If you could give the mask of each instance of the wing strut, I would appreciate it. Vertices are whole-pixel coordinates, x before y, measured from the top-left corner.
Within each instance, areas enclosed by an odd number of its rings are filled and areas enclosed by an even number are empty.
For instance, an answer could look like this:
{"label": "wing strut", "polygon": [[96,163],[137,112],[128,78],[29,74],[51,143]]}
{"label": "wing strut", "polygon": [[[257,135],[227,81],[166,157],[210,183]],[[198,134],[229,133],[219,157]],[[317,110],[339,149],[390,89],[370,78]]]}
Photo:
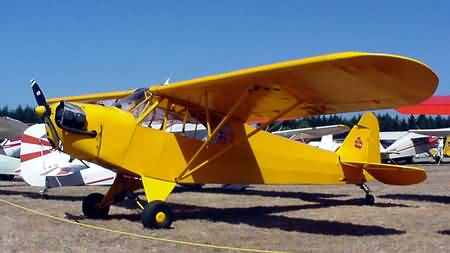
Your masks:
{"label": "wing strut", "polygon": [[158,100],[156,101],[148,108],[142,113],[141,114],[137,120],[138,124],[139,124],[147,117],[149,113],[153,111],[159,104],[161,100]]}
{"label": "wing strut", "polygon": [[[208,138],[207,139],[200,147],[192,157],[186,166],[186,167],[181,173],[175,180],[180,180],[188,176],[193,173],[192,169],[187,175],[184,174],[188,171],[189,171],[192,166],[193,162],[196,160],[199,155],[207,146],[211,141],[219,132],[225,125],[234,113],[245,100],[248,96],[250,91],[246,90],[242,96],[240,96],[238,100],[234,103],[229,112],[225,115],[217,126],[211,134],[208,134]],[[208,112],[208,110],[206,107],[206,112]],[[210,129],[209,125],[207,129]]]}
{"label": "wing strut", "polygon": [[241,141],[234,143],[230,144],[219,152],[215,154],[207,160],[202,162],[193,168],[191,170],[190,168],[193,162],[201,152],[218,132],[228,120],[234,111],[235,111],[248,95],[246,92],[233,106],[227,114],[222,120],[213,132],[210,138],[208,138],[194,155],[189,162],[186,167],[182,172],[174,181],[178,181],[182,180],[191,175],[202,167],[206,164],[213,161],[229,150],[236,145],[241,143],[244,140],[248,139],[252,136],[277,120],[284,115],[288,113],[297,107],[301,102],[297,100],[295,103],[279,113],[279,114],[275,116],[268,121],[262,124],[260,128],[257,128],[247,134],[246,138],[241,139]]}
{"label": "wing strut", "polygon": [[[209,92],[205,91],[205,112],[206,116],[207,132],[208,138],[210,138],[212,134],[211,132],[211,128],[210,115],[208,107],[208,93]],[[238,102],[240,102],[239,100],[238,98]],[[247,93],[248,95],[248,92]]]}

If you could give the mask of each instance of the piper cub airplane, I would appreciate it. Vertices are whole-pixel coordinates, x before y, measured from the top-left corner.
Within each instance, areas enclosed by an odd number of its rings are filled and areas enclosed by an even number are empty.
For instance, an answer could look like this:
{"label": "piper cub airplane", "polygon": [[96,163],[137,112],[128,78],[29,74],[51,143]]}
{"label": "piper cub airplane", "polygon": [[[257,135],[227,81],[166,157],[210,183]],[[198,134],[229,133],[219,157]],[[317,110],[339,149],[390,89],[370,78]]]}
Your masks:
{"label": "piper cub airplane", "polygon": [[[79,159],[87,160],[112,169],[118,173],[113,184],[106,194],[92,193],[83,200],[82,209],[85,216],[91,218],[103,218],[108,215],[109,207],[125,192],[131,192],[143,187],[147,202],[143,209],[142,220],[144,227],[169,228],[173,220],[171,209],[165,202],[177,183],[188,184],[352,184],[360,186],[366,193],[367,204],[374,204],[374,198],[365,184],[374,178],[386,184],[403,185],[415,184],[424,181],[427,175],[423,169],[380,163],[378,121],[372,113],[366,113],[352,129],[337,152],[326,151],[263,131],[270,124],[277,120],[324,114],[389,108],[418,103],[431,95],[437,87],[438,79],[431,69],[419,61],[395,55],[354,52],[345,52],[283,62],[159,86],[126,91],[51,99],[47,101],[37,83],[32,80],[32,87],[38,106],[35,112],[44,117],[49,138],[55,147]],[[207,139],[197,139],[193,134],[185,135],[183,131],[172,133],[165,131],[173,124],[188,124],[203,125],[208,131]],[[110,107],[95,102],[107,99],[116,101]],[[260,122],[259,128],[250,127],[246,122]]]}

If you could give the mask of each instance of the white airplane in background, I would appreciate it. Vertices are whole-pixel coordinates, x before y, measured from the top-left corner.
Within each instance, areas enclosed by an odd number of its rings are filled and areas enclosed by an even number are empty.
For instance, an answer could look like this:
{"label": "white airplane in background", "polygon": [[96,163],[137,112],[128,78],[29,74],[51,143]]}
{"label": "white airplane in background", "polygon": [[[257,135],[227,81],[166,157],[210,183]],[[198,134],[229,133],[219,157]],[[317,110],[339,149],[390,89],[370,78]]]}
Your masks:
{"label": "white airplane in background", "polygon": [[[342,144],[333,139],[333,135],[343,134],[347,132],[351,129],[347,126],[341,124],[339,125],[335,125],[315,127],[293,129],[289,130],[277,131],[272,132],[272,134],[279,135],[290,139],[295,140],[323,149],[331,151],[336,151],[340,146]],[[315,141],[315,140],[320,138],[320,141]]]}
{"label": "white airplane in background", "polygon": [[20,140],[13,140],[5,139],[0,145],[0,179],[7,180],[13,180],[15,176],[15,171],[20,165]]}
{"label": "white airplane in background", "polygon": [[45,124],[37,124],[27,128],[21,138],[21,142],[20,155],[21,163],[16,173],[20,175],[27,184],[42,188],[41,194],[45,197],[49,188],[68,186],[97,185],[112,185],[116,174],[110,170],[104,168],[93,163],[85,162],[77,160],[72,160],[69,155],[53,149],[46,136]]}
{"label": "white airplane in background", "polygon": [[[412,129],[408,131],[414,133],[418,134],[425,135],[438,139],[438,143],[436,147],[431,152],[432,156],[436,162],[436,163],[440,163],[444,157],[450,157],[450,128],[440,128],[436,129]],[[443,145],[439,148],[439,144]],[[440,151],[437,149],[441,148],[441,150]]]}
{"label": "white airplane in background", "polygon": [[20,121],[7,117],[0,117],[0,178],[6,180],[13,180],[15,175],[15,171],[20,164],[20,142],[19,138],[28,126],[24,123]]}
{"label": "white airplane in background", "polygon": [[392,131],[388,132],[380,132],[380,142],[382,146],[380,150],[382,157],[383,162],[398,162],[413,163],[415,157],[421,154],[430,154],[430,150],[434,148],[437,144],[437,138],[409,131]]}

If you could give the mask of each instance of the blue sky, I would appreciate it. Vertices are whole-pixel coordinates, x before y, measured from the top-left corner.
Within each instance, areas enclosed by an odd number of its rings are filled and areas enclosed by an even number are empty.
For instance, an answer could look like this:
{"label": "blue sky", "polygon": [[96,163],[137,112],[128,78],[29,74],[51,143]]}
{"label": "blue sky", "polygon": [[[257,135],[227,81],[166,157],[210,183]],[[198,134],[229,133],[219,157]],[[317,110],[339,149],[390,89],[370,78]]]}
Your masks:
{"label": "blue sky", "polygon": [[419,59],[433,68],[440,78],[437,94],[450,96],[450,1],[300,1],[80,1],[2,1],[0,8],[0,105],[35,104],[29,86],[29,79],[36,79],[49,97],[142,87],[163,82],[169,77],[174,81],[285,60],[339,51],[355,50],[375,52],[395,53]]}

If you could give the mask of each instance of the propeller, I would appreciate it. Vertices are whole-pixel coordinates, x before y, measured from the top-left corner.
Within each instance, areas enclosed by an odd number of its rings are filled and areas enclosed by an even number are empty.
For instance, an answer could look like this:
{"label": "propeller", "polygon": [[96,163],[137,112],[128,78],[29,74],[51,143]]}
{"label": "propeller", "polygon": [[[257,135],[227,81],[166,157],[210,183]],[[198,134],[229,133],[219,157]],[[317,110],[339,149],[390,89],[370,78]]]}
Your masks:
{"label": "propeller", "polygon": [[45,96],[43,92],[36,81],[35,80],[31,80],[31,87],[36,101],[38,105],[38,106],[42,106],[45,108],[45,112],[43,116],[48,117],[50,114],[50,107],[46,100]]}
{"label": "propeller", "polygon": [[44,117],[44,123],[48,125],[50,130],[51,135],[53,136],[54,140],[53,140],[49,138],[49,140],[53,147],[58,150],[61,151],[63,150],[62,144],[53,124],[50,119],[51,111],[50,107],[46,100],[45,96],[43,92],[36,81],[35,80],[31,80],[31,87],[36,101],[38,105],[35,110],[38,115]]}

